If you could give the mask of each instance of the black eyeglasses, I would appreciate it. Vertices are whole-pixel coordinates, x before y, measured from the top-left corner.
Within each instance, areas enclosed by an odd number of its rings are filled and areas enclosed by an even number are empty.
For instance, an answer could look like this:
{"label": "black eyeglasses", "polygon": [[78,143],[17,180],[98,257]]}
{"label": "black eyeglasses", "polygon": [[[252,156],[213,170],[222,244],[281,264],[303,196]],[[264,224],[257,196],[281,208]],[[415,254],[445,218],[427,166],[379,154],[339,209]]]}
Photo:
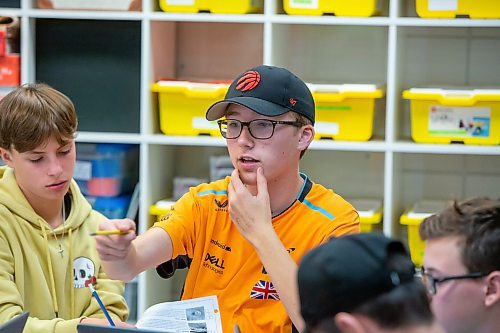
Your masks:
{"label": "black eyeglasses", "polygon": [[437,291],[437,285],[443,282],[452,280],[469,279],[475,279],[484,277],[486,274],[480,272],[476,272],[459,275],[436,277],[428,273],[422,268],[421,272],[421,276],[425,286],[430,295],[435,295]]}
{"label": "black eyeglasses", "polygon": [[274,133],[276,125],[280,124],[293,126],[300,127],[304,124],[298,121],[277,121],[265,119],[257,119],[247,122],[243,122],[238,120],[232,119],[226,119],[217,121],[221,133],[224,138],[229,139],[234,139],[238,138],[241,134],[244,126],[248,126],[247,127],[251,136],[256,139],[268,139],[272,137]]}

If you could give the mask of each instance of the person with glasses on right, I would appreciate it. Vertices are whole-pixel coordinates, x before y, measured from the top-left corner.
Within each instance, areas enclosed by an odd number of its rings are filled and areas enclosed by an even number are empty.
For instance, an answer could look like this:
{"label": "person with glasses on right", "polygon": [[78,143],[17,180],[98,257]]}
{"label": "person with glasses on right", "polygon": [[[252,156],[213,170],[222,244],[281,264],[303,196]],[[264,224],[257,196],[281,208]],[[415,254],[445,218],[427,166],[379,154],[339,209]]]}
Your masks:
{"label": "person with glasses on right", "polygon": [[[312,95],[305,82],[285,68],[270,66],[256,66],[238,75],[229,88],[224,100],[215,103],[207,110],[206,119],[218,122],[221,134],[225,138],[231,160],[235,169],[230,177],[194,187],[174,204],[171,210],[144,234],[132,241],[133,236],[96,236],[97,246],[106,272],[110,277],[129,280],[145,269],[155,267],[162,277],[171,277],[176,269],[189,267],[182,298],[187,299],[217,294],[223,331],[282,333],[302,330],[304,325],[300,312],[296,276],[298,262],[307,251],[335,236],[359,232],[359,217],[355,208],[334,191],[315,182],[299,171],[299,162],[314,138],[315,106]],[[135,229],[133,221],[123,220],[119,223],[115,220],[101,224],[101,229]]]}
{"label": "person with glasses on right", "polygon": [[477,197],[463,201],[454,203],[442,211],[427,218],[421,223],[419,231],[421,237],[426,243],[422,272],[422,278],[431,297],[431,306],[438,320],[448,333],[500,333],[500,199],[493,199],[481,197]]}

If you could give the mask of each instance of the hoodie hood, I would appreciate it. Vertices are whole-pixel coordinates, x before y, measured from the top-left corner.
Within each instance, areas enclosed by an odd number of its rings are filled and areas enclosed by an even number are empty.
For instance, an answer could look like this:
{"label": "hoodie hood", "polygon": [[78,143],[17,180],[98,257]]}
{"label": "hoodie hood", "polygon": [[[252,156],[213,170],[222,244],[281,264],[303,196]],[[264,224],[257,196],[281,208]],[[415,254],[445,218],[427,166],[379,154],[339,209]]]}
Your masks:
{"label": "hoodie hood", "polygon": [[[13,214],[30,223],[33,227],[41,232],[40,220],[43,220],[32,208],[30,204],[19,187],[16,181],[13,169],[3,165],[0,169],[0,203],[10,210]],[[71,193],[71,211],[64,225],[57,227],[54,231],[57,236],[65,231],[78,229],[88,216],[92,209],[90,205],[85,199],[81,193],[75,181],[72,179],[69,189],[69,193]],[[51,228],[47,223],[46,228]]]}

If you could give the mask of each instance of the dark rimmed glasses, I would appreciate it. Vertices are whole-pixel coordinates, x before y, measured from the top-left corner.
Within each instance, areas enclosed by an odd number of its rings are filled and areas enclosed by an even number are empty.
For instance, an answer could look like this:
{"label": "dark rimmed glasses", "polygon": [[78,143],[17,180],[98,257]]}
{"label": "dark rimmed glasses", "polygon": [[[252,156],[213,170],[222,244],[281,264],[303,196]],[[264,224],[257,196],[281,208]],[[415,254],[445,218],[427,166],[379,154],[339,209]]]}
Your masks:
{"label": "dark rimmed glasses", "polygon": [[304,124],[298,121],[278,121],[266,119],[257,119],[247,122],[243,122],[238,120],[232,119],[225,119],[217,121],[220,131],[223,137],[227,139],[234,139],[238,138],[241,134],[244,126],[247,127],[251,136],[256,139],[268,139],[272,137],[274,133],[276,125],[287,125],[291,126],[300,127]]}
{"label": "dark rimmed glasses", "polygon": [[446,276],[436,277],[427,272],[426,273],[423,267],[421,270],[421,276],[425,286],[429,294],[434,295],[437,293],[437,285],[443,282],[453,280],[472,279],[476,279],[481,278],[488,275],[480,272],[474,272],[465,274],[457,275]]}

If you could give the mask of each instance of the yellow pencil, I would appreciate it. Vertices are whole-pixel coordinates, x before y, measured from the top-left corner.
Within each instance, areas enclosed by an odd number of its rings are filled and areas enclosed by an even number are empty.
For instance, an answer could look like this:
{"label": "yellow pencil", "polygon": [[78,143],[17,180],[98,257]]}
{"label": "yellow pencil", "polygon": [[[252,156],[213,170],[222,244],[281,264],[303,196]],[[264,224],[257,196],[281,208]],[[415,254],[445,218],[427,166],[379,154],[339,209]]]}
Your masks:
{"label": "yellow pencil", "polygon": [[91,236],[104,235],[123,235],[132,232],[132,230],[120,231],[122,230],[98,230],[98,231],[90,233],[89,235]]}

